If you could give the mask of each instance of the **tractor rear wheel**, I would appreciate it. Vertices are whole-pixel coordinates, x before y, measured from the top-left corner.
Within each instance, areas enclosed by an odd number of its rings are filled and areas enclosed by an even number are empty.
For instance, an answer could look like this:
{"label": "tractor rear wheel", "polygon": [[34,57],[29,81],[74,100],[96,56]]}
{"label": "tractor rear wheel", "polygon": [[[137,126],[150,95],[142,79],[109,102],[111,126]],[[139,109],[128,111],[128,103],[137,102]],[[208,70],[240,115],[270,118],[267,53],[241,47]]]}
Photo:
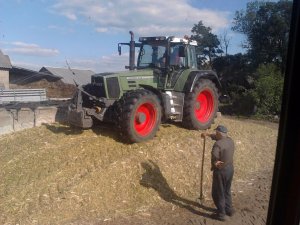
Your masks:
{"label": "tractor rear wheel", "polygon": [[142,142],[153,138],[158,130],[161,120],[161,107],[160,102],[157,96],[148,90],[141,89],[137,90],[126,92],[118,102],[117,107],[117,123],[120,133],[124,140],[133,143],[138,142]]}
{"label": "tractor rear wheel", "polygon": [[210,128],[211,125],[214,121],[218,108],[218,93],[217,89],[215,85],[212,81],[205,79],[199,79],[194,86],[193,91],[185,96],[184,111],[183,123],[187,128],[192,129],[201,130]]}

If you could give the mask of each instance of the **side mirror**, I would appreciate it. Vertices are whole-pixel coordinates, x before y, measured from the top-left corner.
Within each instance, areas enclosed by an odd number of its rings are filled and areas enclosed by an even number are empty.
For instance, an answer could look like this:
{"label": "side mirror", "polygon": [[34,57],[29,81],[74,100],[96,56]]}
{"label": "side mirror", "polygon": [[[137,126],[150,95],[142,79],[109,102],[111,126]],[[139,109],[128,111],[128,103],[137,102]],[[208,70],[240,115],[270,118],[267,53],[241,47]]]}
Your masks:
{"label": "side mirror", "polygon": [[185,51],[185,47],[183,46],[179,46],[179,53],[178,51],[179,57],[186,57]]}

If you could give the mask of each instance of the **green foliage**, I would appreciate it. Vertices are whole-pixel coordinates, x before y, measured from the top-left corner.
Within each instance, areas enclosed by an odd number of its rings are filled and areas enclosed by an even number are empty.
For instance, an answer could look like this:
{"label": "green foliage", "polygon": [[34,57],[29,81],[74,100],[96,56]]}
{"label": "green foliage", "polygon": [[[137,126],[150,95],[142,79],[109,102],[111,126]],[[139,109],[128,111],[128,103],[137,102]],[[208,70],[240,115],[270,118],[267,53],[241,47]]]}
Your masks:
{"label": "green foliage", "polygon": [[247,5],[246,11],[243,10],[237,11],[234,20],[234,25],[232,30],[245,34],[247,38],[247,43],[245,43],[244,47],[248,48],[248,52],[252,62],[256,68],[259,64],[266,63],[274,63],[281,68],[281,72],[284,72],[286,62],[289,31],[292,8],[292,1],[282,0],[277,2],[259,1],[249,2]]}
{"label": "green foliage", "polygon": [[[223,89],[223,93],[229,95],[231,99],[231,109],[227,111],[239,115],[252,115],[254,114],[262,116],[269,115],[279,115],[281,107],[281,103],[283,84],[284,80],[282,74],[284,74],[287,56],[287,52],[292,6],[292,1],[284,0],[279,0],[278,2],[270,1],[254,1],[247,4],[246,10],[237,11],[234,20],[232,30],[245,34],[247,42],[243,45],[248,50],[246,54],[229,55],[218,57],[220,42],[216,35],[212,34],[210,27],[205,27],[201,21],[192,28],[192,38],[198,42],[199,46],[198,52],[201,55],[200,60],[202,66],[205,65],[215,70],[219,76]],[[210,63],[206,63],[208,58]]]}
{"label": "green foliage", "polygon": [[253,116],[256,111],[256,102],[251,90],[247,90],[242,86],[232,85],[229,90],[230,96],[230,103],[220,104],[220,111],[225,114],[243,116]]}
{"label": "green foliage", "polygon": [[212,66],[219,76],[221,82],[223,87],[227,93],[227,94],[231,95],[231,93],[235,91],[235,86],[241,86],[245,89],[249,89],[249,88],[253,87],[253,80],[251,77],[252,72],[253,68],[251,68],[249,58],[245,55],[238,53],[240,54],[230,55],[219,57],[213,60]]}
{"label": "green foliage", "polygon": [[191,31],[192,32],[191,39],[195,40],[198,42],[197,53],[199,55],[198,60],[198,64],[203,65],[204,65],[208,57],[209,62],[209,66],[211,66],[211,62],[213,58],[217,56],[217,54],[222,52],[223,51],[219,48],[220,42],[218,39],[217,35],[211,33],[211,28],[209,27],[204,26],[202,21],[199,21],[199,23],[194,25]]}
{"label": "green foliage", "polygon": [[[232,104],[226,108],[226,112],[228,113],[247,116],[254,115],[263,116],[276,115],[280,114],[282,95],[284,79],[278,67],[274,63],[272,64],[260,65],[256,72],[255,77],[258,77],[254,82],[254,88],[247,88],[243,85],[232,83],[227,86],[227,92],[230,96]],[[231,107],[229,111],[228,107]]]}
{"label": "green foliage", "polygon": [[232,103],[233,110],[235,114],[249,116],[254,114],[256,110],[256,101],[254,96],[253,95],[251,90],[246,90],[239,95],[234,95],[233,98],[233,105]]}
{"label": "green foliage", "polygon": [[252,91],[252,96],[254,97],[257,107],[257,113],[265,115],[277,115],[280,113],[282,96],[283,86],[284,79],[278,67],[274,64],[268,64],[266,65],[260,65],[257,71],[259,77],[255,83],[255,87]]}
{"label": "green foliage", "polygon": [[247,55],[239,54],[234,55],[229,55],[221,57],[216,58],[213,62],[213,67],[216,71],[219,76],[223,88],[223,92],[230,96],[232,104],[226,108],[222,108],[226,110],[224,113],[243,115],[248,116],[254,113],[255,100],[248,90],[254,87],[254,80],[251,75],[252,68],[250,66],[249,59]]}

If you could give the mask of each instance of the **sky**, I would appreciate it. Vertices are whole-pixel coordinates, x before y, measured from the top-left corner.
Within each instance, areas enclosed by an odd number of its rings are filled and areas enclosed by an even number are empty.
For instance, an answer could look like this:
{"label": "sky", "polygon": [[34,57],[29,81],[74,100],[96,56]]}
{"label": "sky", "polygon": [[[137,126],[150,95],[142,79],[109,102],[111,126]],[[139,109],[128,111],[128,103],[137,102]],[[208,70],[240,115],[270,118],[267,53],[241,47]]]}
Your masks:
{"label": "sky", "polygon": [[241,47],[244,36],[231,31],[232,23],[236,10],[246,9],[247,0],[119,0],[0,0],[0,50],[9,56],[13,65],[35,70],[39,70],[43,66],[67,68],[67,64],[72,68],[93,70],[95,72],[103,72],[122,71],[128,63],[128,46],[122,47],[122,56],[118,55],[117,46],[118,42],[130,42],[129,30],[134,32],[136,42],[140,36],[173,36],[181,37],[191,34],[191,28],[201,20],[205,26],[211,27],[214,34],[218,35],[226,33],[230,39],[229,53],[233,54],[244,51]]}

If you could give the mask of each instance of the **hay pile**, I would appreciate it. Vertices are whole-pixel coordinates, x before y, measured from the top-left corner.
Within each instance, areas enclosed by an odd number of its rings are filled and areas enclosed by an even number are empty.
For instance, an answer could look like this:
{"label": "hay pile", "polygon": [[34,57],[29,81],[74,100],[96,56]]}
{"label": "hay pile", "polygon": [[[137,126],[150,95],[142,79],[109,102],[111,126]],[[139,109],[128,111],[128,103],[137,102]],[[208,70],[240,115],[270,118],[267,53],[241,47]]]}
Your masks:
{"label": "hay pile", "polygon": [[[160,130],[154,139],[145,143],[127,145],[118,141],[116,134],[111,126],[106,125],[90,130],[83,131],[58,124],[54,124],[31,129],[0,137],[0,224],[62,224],[80,220],[105,221],[115,217],[139,213],[145,213],[152,207],[159,205],[171,204],[175,207],[183,207],[199,197],[200,167],[203,141],[200,137],[200,131],[192,131],[172,125],[161,125]],[[216,123],[210,131],[220,123],[228,127],[231,136],[236,142],[235,164],[236,168],[235,179],[242,180],[245,175],[251,171],[259,171],[272,168],[273,166],[277,135],[277,126],[267,126],[249,121],[243,121],[222,117],[217,119]],[[206,141],[204,189],[206,198],[210,198],[211,174],[210,169],[210,151],[213,141]]]}
{"label": "hay pile", "polygon": [[48,81],[45,79],[41,79],[41,80],[22,85],[14,84],[10,84],[10,88],[13,89],[46,89],[47,97],[50,98],[72,98],[77,89],[75,85],[65,83],[60,80],[56,81]]}

